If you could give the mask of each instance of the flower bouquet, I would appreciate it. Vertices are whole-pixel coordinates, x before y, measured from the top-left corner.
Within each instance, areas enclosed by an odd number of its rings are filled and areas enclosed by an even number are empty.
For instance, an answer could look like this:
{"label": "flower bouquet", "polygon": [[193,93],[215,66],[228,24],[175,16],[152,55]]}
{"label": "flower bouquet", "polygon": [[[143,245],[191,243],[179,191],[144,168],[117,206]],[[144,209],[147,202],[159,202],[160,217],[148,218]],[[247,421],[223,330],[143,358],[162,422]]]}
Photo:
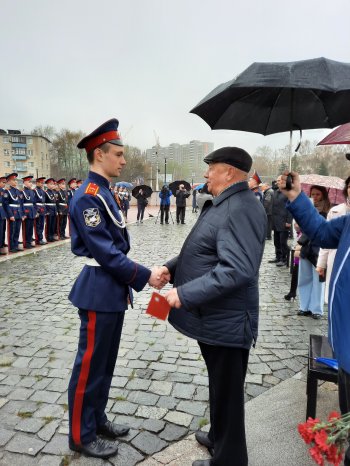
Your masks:
{"label": "flower bouquet", "polygon": [[345,448],[346,448],[350,432],[350,412],[342,416],[336,412],[331,412],[328,417],[328,422],[321,422],[319,418],[314,419],[309,417],[307,421],[298,425],[298,430],[305,443],[311,445],[309,452],[312,458],[319,466],[324,466],[326,460],[330,465],[338,466],[341,464]]}

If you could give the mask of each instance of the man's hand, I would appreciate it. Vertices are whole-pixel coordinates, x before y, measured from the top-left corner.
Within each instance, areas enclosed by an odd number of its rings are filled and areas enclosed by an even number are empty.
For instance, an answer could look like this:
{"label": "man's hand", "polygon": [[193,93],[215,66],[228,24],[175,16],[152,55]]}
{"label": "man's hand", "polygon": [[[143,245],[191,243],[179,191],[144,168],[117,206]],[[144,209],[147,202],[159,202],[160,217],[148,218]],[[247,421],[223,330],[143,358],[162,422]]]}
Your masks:
{"label": "man's hand", "polygon": [[178,295],[177,288],[172,288],[174,289],[169,290],[164,296],[167,300],[169,304],[172,308],[180,308],[182,305]]}
{"label": "man's hand", "polygon": [[10,217],[9,220],[11,221],[15,221],[15,218],[14,217]]}
{"label": "man's hand", "polygon": [[319,275],[320,277],[324,278],[325,276],[325,268],[320,267],[316,267],[316,271]]}
{"label": "man's hand", "polygon": [[152,268],[151,273],[151,275],[148,282],[150,286],[151,286],[157,289],[160,289],[168,283],[170,279],[170,274],[168,269],[164,266],[160,267],[156,267]]}
{"label": "man's hand", "polygon": [[[293,172],[295,171],[290,172],[286,170],[282,173],[280,181],[279,180],[278,185],[280,189],[286,196],[291,202],[295,200],[297,198],[301,191],[300,180],[299,175],[297,172]],[[287,190],[285,189],[286,185],[286,182],[288,174],[291,174],[292,178],[292,188],[291,190]]]}

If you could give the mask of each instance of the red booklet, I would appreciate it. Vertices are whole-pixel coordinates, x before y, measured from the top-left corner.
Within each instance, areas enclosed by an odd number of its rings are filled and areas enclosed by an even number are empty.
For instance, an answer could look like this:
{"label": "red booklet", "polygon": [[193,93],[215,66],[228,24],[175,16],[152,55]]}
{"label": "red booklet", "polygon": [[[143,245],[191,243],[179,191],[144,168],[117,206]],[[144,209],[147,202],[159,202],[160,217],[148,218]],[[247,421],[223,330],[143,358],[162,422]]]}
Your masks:
{"label": "red booklet", "polygon": [[163,296],[156,292],[153,292],[149,303],[147,308],[146,313],[152,315],[152,316],[162,320],[166,320],[167,317],[171,308],[164,296]]}

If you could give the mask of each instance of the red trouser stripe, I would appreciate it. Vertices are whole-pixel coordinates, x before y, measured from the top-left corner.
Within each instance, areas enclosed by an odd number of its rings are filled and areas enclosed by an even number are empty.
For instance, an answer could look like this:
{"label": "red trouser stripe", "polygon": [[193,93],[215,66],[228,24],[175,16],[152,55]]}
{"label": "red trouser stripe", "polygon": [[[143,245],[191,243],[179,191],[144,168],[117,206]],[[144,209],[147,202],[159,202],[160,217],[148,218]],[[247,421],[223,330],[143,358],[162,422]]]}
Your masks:
{"label": "red trouser stripe", "polygon": [[92,311],[88,311],[87,340],[87,346],[82,360],[81,369],[75,393],[73,410],[72,421],[72,434],[73,440],[76,445],[81,445],[81,419],[84,396],[87,382],[89,375],[91,360],[94,348],[96,319],[96,312]]}

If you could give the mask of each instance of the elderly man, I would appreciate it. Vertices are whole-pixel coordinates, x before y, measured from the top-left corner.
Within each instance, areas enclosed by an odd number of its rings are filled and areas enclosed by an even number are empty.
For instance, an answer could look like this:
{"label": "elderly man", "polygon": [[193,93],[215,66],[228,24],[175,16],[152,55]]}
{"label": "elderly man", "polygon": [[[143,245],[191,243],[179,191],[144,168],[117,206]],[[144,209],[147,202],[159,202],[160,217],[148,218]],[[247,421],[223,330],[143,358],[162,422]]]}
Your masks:
{"label": "elderly man", "polygon": [[[328,221],[323,218],[313,206],[305,194],[301,192],[300,180],[297,172],[292,172],[292,185],[290,190],[285,189],[288,172],[284,172],[280,179],[280,189],[288,197],[287,207],[305,234],[312,240],[313,244],[330,249],[337,249],[331,276],[329,290],[329,310],[328,314],[329,324],[329,341],[339,365],[338,380],[340,409],[342,414],[350,412],[350,322],[349,313],[350,291],[349,285],[350,281],[350,215],[341,216]],[[344,466],[350,466],[350,447],[347,448],[344,461]]]}
{"label": "elderly man", "polygon": [[174,288],[165,295],[172,308],[168,321],[180,332],[197,340],[207,367],[209,380],[211,428],[208,435],[198,431],[196,437],[198,442],[208,447],[214,455],[211,460],[196,460],[193,466],[226,466],[231,465],[244,466],[248,464],[244,422],[244,384],[250,348],[257,337],[259,302],[258,285],[258,273],[263,253],[266,230],[266,216],[262,203],[257,203],[254,194],[248,187],[247,176],[252,164],[251,156],[242,149],[234,147],[223,147],[206,156],[204,160],[209,166],[205,175],[208,187],[214,198],[206,201],[197,222],[185,242],[179,256],[165,264],[164,273],[170,273]]}

